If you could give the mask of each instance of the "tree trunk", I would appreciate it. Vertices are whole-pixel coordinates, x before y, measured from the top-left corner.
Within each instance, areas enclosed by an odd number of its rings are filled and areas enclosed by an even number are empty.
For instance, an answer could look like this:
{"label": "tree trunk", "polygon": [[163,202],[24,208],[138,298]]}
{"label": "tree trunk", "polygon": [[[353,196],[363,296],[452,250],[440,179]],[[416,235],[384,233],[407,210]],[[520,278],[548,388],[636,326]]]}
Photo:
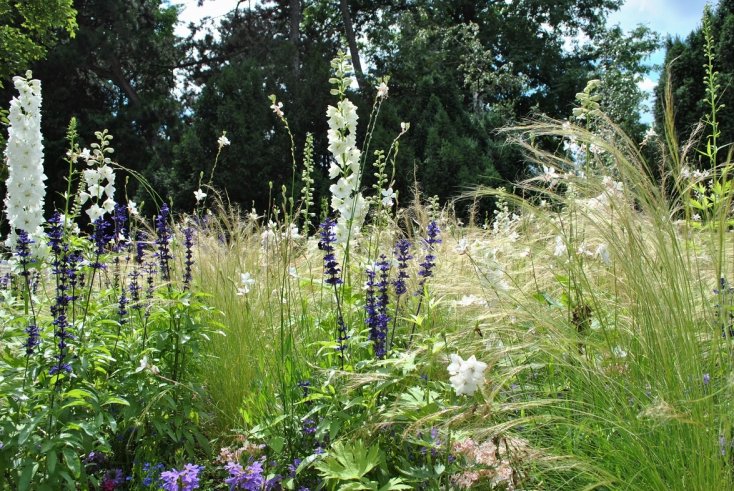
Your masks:
{"label": "tree trunk", "polygon": [[340,6],[341,14],[345,29],[345,33],[347,38],[353,66],[357,80],[358,87],[361,89],[364,85],[364,75],[362,70],[356,38],[349,9],[348,0],[340,0]]}

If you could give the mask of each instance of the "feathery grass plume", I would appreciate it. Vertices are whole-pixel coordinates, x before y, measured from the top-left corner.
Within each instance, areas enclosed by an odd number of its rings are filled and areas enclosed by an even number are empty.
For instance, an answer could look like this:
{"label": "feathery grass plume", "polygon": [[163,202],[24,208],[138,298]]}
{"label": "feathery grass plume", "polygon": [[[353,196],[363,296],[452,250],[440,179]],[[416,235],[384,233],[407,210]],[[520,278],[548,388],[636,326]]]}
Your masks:
{"label": "feathery grass plume", "polygon": [[[512,130],[534,164],[555,168],[560,182],[552,188],[534,178],[524,184],[525,199],[503,193],[507,200],[523,210],[519,240],[530,249],[526,257],[498,256],[515,288],[499,299],[486,319],[504,319],[502,343],[507,368],[497,375],[515,386],[512,406],[527,415],[522,434],[534,446],[544,448],[558,460],[544,459],[533,474],[548,485],[582,487],[657,489],[676,483],[698,489],[725,489],[732,485],[731,464],[720,458],[717,441],[718,429],[731,427],[733,422],[722,406],[730,389],[725,381],[732,369],[727,338],[717,324],[710,286],[718,284],[715,254],[701,254],[706,250],[717,251],[719,232],[695,232],[688,223],[680,223],[681,205],[653,176],[637,145],[600,113],[594,130],[544,119]],[[538,148],[532,141],[573,137],[581,149],[596,145],[606,164],[580,176],[573,172],[577,162]],[[553,237],[562,237],[563,253],[553,256]],[[720,394],[712,397],[710,387],[718,382],[712,367],[718,367]],[[508,339],[526,345],[522,354],[507,346]],[[724,254],[725,271],[731,271],[731,254]],[[597,169],[613,169],[614,176],[594,174]],[[571,449],[561,443],[570,434],[575,442]],[[641,460],[666,464],[638,467]],[[697,459],[690,460],[690,448],[698,449]],[[499,191],[483,190],[483,195],[497,195]],[[597,438],[604,434],[621,436],[611,439]],[[557,422],[550,426],[544,423],[548,417]],[[708,383],[703,383],[702,374],[708,374]],[[514,426],[508,413],[506,425]]]}

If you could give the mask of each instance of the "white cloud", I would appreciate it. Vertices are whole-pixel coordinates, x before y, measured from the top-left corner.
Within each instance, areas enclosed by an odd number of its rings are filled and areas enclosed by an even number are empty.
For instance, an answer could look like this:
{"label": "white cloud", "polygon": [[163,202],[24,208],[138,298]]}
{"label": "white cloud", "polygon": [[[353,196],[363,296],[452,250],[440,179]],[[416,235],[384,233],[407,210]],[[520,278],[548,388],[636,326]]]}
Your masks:
{"label": "white cloud", "polygon": [[652,78],[646,77],[644,79],[637,84],[640,89],[646,92],[650,93],[654,90],[657,85],[657,81],[653,80]]}
{"label": "white cloud", "polygon": [[688,33],[699,25],[706,0],[628,0],[618,11],[611,14],[608,20],[610,24],[619,24],[623,29],[628,30],[640,24],[645,25],[663,35],[670,34],[685,37]]}
{"label": "white cloud", "polygon": [[172,2],[172,5],[178,5],[183,6],[183,10],[179,13],[179,22],[176,29],[176,34],[180,36],[184,36],[188,35],[188,25],[192,22],[196,24],[204,17],[211,17],[216,23],[223,16],[233,10],[238,5],[238,0],[205,0],[201,7],[197,7],[197,0],[181,0]]}

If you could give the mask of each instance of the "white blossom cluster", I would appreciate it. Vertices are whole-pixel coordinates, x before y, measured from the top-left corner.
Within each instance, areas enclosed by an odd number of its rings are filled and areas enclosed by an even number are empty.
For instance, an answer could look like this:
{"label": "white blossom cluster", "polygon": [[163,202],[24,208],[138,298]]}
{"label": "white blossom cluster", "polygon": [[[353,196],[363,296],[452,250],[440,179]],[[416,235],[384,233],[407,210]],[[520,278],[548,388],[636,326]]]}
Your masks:
{"label": "white blossom cluster", "polygon": [[115,173],[111,166],[112,162],[108,155],[114,151],[110,144],[112,137],[106,131],[94,133],[100,143],[93,143],[91,151],[85,148],[79,155],[90,168],[83,170],[84,190],[79,195],[81,204],[92,201],[86,212],[92,222],[108,213],[113,213],[115,206],[114,196],[115,190]]}
{"label": "white blossom cluster", "polygon": [[343,99],[335,106],[328,106],[327,113],[329,129],[327,134],[329,144],[328,148],[334,158],[329,169],[329,177],[333,179],[338,178],[337,182],[330,186],[332,210],[338,214],[336,229],[336,234],[338,243],[344,243],[350,235],[357,235],[368,212],[368,204],[359,190],[361,180],[360,163],[361,152],[356,144],[356,129],[358,117],[356,106],[349,99]]}
{"label": "white blossom cluster", "polygon": [[476,360],[474,355],[465,361],[458,354],[450,354],[449,358],[451,362],[446,368],[451,376],[449,380],[457,395],[465,394],[469,396],[473,395],[476,391],[484,382],[484,371],[487,367],[486,363]]}
{"label": "white blossom cluster", "polygon": [[8,130],[8,139],[5,154],[8,167],[8,177],[6,182],[7,194],[4,201],[6,216],[11,228],[11,233],[6,242],[8,246],[14,246],[16,239],[16,230],[24,230],[31,239],[37,241],[42,235],[43,211],[46,188],[44,182],[47,178],[43,171],[43,150],[41,130],[41,84],[39,80],[33,79],[30,70],[25,77],[15,76],[13,82],[20,95],[11,99],[8,119],[10,124]]}

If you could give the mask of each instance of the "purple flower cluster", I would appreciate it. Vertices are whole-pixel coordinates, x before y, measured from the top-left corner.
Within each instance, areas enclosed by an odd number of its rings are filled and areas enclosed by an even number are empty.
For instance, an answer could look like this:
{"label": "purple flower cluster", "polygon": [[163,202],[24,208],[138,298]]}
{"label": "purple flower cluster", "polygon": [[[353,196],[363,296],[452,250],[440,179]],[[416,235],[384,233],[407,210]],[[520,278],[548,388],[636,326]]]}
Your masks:
{"label": "purple flower cluster", "polygon": [[146,474],[142,481],[142,484],[147,487],[149,487],[160,480],[160,476],[165,466],[160,463],[153,465],[147,462],[142,465],[142,471]]}
{"label": "purple flower cluster", "polygon": [[375,289],[376,285],[375,281],[376,277],[376,266],[371,266],[366,269],[367,280],[366,283],[365,313],[366,313],[365,323],[369,330],[370,335],[370,339],[375,339],[378,326],[378,309]]}
{"label": "purple flower cluster", "polygon": [[24,346],[26,350],[26,355],[31,356],[34,352],[36,347],[40,345],[40,333],[39,329],[37,325],[32,323],[26,327],[25,331],[27,336]]}
{"label": "purple flower cluster", "polygon": [[346,342],[349,338],[348,331],[345,323],[340,313],[337,319],[337,344],[336,351],[340,352],[342,364],[343,365],[344,358],[343,357],[343,353],[346,349]]}
{"label": "purple flower cluster", "polygon": [[127,243],[127,233],[125,225],[127,221],[128,215],[127,217],[128,210],[126,205],[118,204],[116,203],[112,217],[112,221],[114,226],[113,236],[114,242],[113,250],[117,252],[121,251]]}
{"label": "purple flower cluster", "polygon": [[396,279],[394,282],[395,295],[399,296],[407,292],[407,287],[405,282],[409,277],[408,272],[407,274],[408,263],[413,257],[410,253],[411,242],[404,238],[397,241],[394,250],[394,254],[398,264],[398,274]]}
{"label": "purple flower cluster", "polygon": [[327,278],[325,282],[331,285],[338,285],[344,281],[339,277],[341,270],[336,259],[334,246],[337,240],[335,230],[336,222],[330,218],[326,218],[320,226],[320,235],[321,239],[319,243],[319,247],[324,253],[324,272]]}
{"label": "purple flower cluster", "polygon": [[144,261],[145,257],[145,251],[147,247],[147,237],[144,231],[138,231],[136,234],[136,251],[135,262],[140,265],[142,265]]}
{"label": "purple flower cluster", "polygon": [[161,278],[165,281],[170,281],[170,266],[169,262],[172,258],[170,251],[171,230],[168,224],[170,210],[167,204],[163,202],[160,211],[155,220],[156,228],[156,243],[158,248],[157,257],[159,262]]}
{"label": "purple flower cluster", "polygon": [[[366,270],[367,277],[366,288],[366,300],[365,305],[366,317],[365,322],[369,330],[369,337],[372,342],[375,355],[378,359],[382,359],[386,354],[386,344],[388,331],[388,327],[390,319],[387,313],[389,300],[388,293],[390,265],[385,255],[381,255],[380,260]],[[378,269],[380,273],[379,281],[375,282]]]}
{"label": "purple flower cluster", "polygon": [[28,266],[35,261],[31,256],[30,245],[34,243],[34,242],[25,231],[19,229],[15,253],[18,259],[18,263],[21,267],[21,271],[20,274],[26,278],[26,281],[30,281],[30,271],[28,270]]}
{"label": "purple flower cluster", "polygon": [[422,277],[419,283],[419,288],[416,294],[419,295],[423,294],[424,286],[427,278],[433,275],[433,269],[435,266],[435,246],[441,242],[440,236],[440,230],[435,220],[428,223],[427,236],[424,242],[427,252],[422,263],[420,264],[420,268],[418,275]]}
{"label": "purple flower cluster", "polygon": [[190,464],[186,464],[182,470],[170,469],[172,470],[162,472],[160,476],[161,480],[161,488],[165,491],[190,491],[199,488],[199,474],[204,468],[204,466]]}
{"label": "purple flower cluster", "polygon": [[114,232],[110,227],[110,223],[105,220],[104,217],[99,217],[94,223],[94,229],[91,237],[96,249],[95,248],[96,259],[91,265],[92,268],[97,269],[104,269],[105,265],[99,261],[99,257],[104,254],[106,245],[112,240]]}
{"label": "purple flower cluster", "polygon": [[317,424],[315,420],[311,418],[308,418],[303,421],[302,426],[302,432],[304,436],[310,436],[315,434],[317,429]]}
{"label": "purple flower cluster", "polygon": [[119,469],[110,470],[105,473],[100,483],[100,491],[113,491],[121,487],[125,484],[126,480],[122,470],[118,468]]}
{"label": "purple flower cluster", "polygon": [[243,467],[241,464],[233,462],[228,463],[225,467],[231,476],[224,480],[230,487],[230,491],[239,490],[258,491],[262,489],[265,484],[265,478],[262,460],[257,460],[250,463],[247,467]]}
{"label": "purple flower cluster", "polygon": [[184,236],[185,256],[185,261],[184,263],[185,267],[183,279],[183,290],[189,290],[192,277],[191,268],[194,263],[193,256],[193,229],[190,227],[186,227],[183,231]]}
{"label": "purple flower cluster", "polygon": [[52,375],[62,372],[71,372],[71,366],[65,362],[68,346],[67,341],[74,337],[69,331],[69,324],[67,316],[67,310],[69,305],[75,298],[69,294],[70,288],[70,276],[75,274],[75,264],[70,264],[71,261],[77,262],[77,254],[70,255],[68,251],[68,245],[63,243],[63,226],[60,213],[55,212],[49,221],[50,226],[47,233],[48,243],[54,256],[52,266],[52,271],[56,278],[56,293],[55,302],[51,307],[51,312],[53,316],[54,336],[57,342],[58,351],[56,357],[56,364],[48,371]]}
{"label": "purple flower cluster", "polygon": [[127,317],[128,311],[127,309],[128,299],[126,295],[126,289],[122,288],[118,303],[118,312],[119,322],[121,326],[127,323]]}

